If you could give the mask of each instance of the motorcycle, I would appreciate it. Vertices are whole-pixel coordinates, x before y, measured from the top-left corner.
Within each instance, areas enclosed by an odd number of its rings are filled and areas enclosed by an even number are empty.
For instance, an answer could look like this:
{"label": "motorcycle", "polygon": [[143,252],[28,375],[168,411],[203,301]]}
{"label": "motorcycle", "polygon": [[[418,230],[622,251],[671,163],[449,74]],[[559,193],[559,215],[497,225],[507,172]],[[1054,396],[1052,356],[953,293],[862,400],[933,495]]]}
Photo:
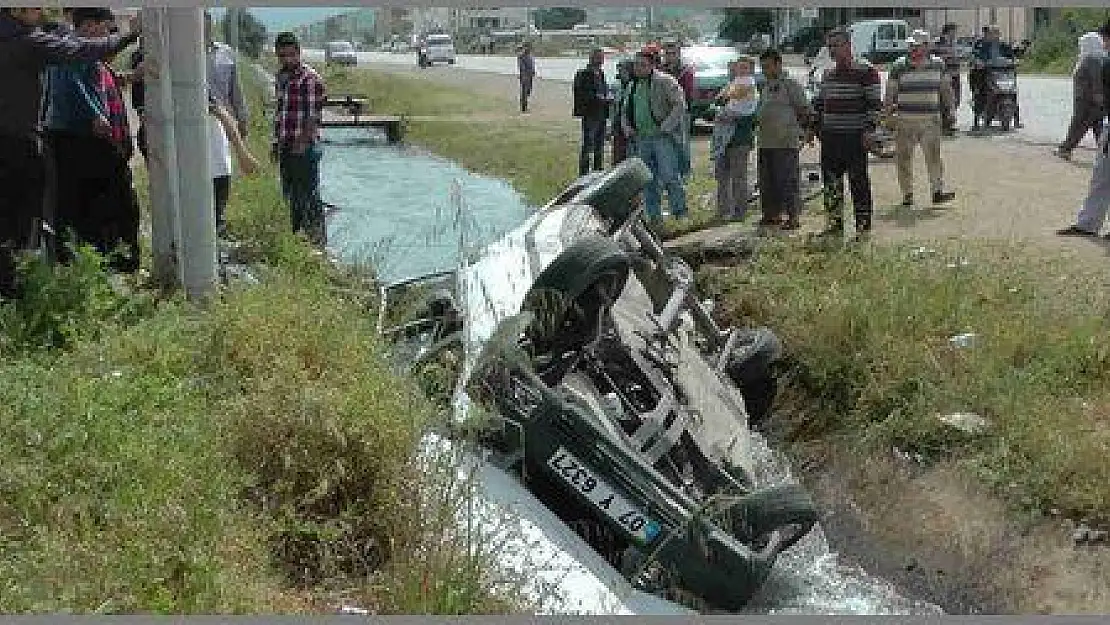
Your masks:
{"label": "motorcycle", "polygon": [[[1016,64],[1012,59],[1000,59],[979,67],[980,93],[976,96],[981,102],[980,116],[984,128],[990,128],[994,121],[998,121],[1003,131],[1007,132],[1016,125],[1018,117],[1018,103],[1017,96],[1018,90]],[[980,120],[976,119],[976,126]]]}

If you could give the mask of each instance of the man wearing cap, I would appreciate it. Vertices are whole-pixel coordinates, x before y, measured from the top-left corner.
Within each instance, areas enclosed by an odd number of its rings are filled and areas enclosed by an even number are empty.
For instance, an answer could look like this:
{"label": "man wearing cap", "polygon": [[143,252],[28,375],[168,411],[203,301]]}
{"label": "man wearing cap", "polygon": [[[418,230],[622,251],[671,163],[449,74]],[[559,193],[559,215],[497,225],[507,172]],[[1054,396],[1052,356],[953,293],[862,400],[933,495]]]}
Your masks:
{"label": "man wearing cap", "polygon": [[955,194],[944,190],[943,165],[940,156],[942,124],[950,115],[953,104],[951,82],[947,79],[944,60],[928,53],[929,33],[923,30],[915,30],[907,41],[909,53],[895,61],[890,67],[886,90],[885,107],[889,113],[897,113],[896,150],[897,177],[903,197],[903,206],[913,206],[913,178],[912,159],[915,148],[920,143],[924,154],[934,204],[952,200]]}

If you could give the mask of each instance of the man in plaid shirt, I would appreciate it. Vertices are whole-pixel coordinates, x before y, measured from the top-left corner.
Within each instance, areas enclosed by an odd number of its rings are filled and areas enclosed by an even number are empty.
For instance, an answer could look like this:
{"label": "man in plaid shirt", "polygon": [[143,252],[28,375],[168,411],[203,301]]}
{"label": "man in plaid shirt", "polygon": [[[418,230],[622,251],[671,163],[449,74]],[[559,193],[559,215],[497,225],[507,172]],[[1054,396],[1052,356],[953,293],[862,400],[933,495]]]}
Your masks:
{"label": "man in plaid shirt", "polygon": [[323,246],[326,239],[323,204],[319,191],[319,165],[322,155],[319,132],[326,89],[323,79],[314,69],[302,62],[300,43],[292,32],[284,32],[277,35],[275,42],[275,53],[282,66],[275,79],[276,101],[272,155],[279,165],[283,193],[290,205],[292,225],[295,232],[304,232],[314,244]]}

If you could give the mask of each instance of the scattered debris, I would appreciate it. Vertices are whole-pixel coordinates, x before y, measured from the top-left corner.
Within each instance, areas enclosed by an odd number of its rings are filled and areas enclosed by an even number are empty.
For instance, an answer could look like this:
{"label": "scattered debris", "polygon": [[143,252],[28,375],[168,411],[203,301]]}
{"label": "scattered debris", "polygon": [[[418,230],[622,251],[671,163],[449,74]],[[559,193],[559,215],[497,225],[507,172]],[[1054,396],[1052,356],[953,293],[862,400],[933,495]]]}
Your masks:
{"label": "scattered debris", "polygon": [[961,267],[966,267],[970,265],[970,261],[966,259],[958,259],[957,261],[951,262],[946,265],[948,269],[953,269]]}
{"label": "scattered debris", "polygon": [[937,253],[937,250],[932,248],[922,247],[924,246],[915,248],[911,252],[911,256],[917,258],[932,255]]}
{"label": "scattered debris", "polygon": [[923,465],[925,462],[925,458],[921,453],[913,452],[913,453],[905,451],[897,447],[893,447],[892,450],[893,455],[902,462]]}
{"label": "scattered debris", "polygon": [[988,421],[981,416],[974,413],[959,412],[946,415],[938,415],[938,419],[942,422],[955,428],[967,434],[976,435],[983,433],[990,425]]}
{"label": "scattered debris", "polygon": [[950,337],[949,340],[950,344],[958,348],[969,348],[974,347],[978,339],[978,335],[975,333],[963,333]]}
{"label": "scattered debris", "polygon": [[1077,545],[1097,545],[1110,543],[1110,531],[1091,528],[1085,524],[1081,524],[1072,532],[1072,540]]}

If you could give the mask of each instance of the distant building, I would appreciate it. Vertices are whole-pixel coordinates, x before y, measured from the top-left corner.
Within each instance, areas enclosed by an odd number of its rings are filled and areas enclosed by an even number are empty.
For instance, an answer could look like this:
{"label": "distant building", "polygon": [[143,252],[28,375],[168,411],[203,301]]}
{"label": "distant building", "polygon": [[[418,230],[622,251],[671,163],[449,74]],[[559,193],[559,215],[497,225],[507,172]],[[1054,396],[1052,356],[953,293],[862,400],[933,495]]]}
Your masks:
{"label": "distant building", "polygon": [[922,9],[922,26],[934,36],[938,36],[943,25],[949,23],[957,24],[957,36],[978,36],[983,26],[996,25],[1001,29],[1001,39],[1005,41],[1016,42],[1032,38],[1035,24],[1033,7],[979,7],[975,8],[945,9]]}
{"label": "distant building", "polygon": [[1032,37],[1035,22],[1034,15],[1039,10],[1032,7],[926,8],[905,6],[901,7],[871,7],[819,8],[815,26],[830,28],[862,20],[890,18],[904,19],[914,28],[924,28],[934,36],[938,36],[943,25],[947,23],[956,23],[959,36],[977,36],[983,26],[994,24],[1000,27],[1002,40],[1017,42]]}

